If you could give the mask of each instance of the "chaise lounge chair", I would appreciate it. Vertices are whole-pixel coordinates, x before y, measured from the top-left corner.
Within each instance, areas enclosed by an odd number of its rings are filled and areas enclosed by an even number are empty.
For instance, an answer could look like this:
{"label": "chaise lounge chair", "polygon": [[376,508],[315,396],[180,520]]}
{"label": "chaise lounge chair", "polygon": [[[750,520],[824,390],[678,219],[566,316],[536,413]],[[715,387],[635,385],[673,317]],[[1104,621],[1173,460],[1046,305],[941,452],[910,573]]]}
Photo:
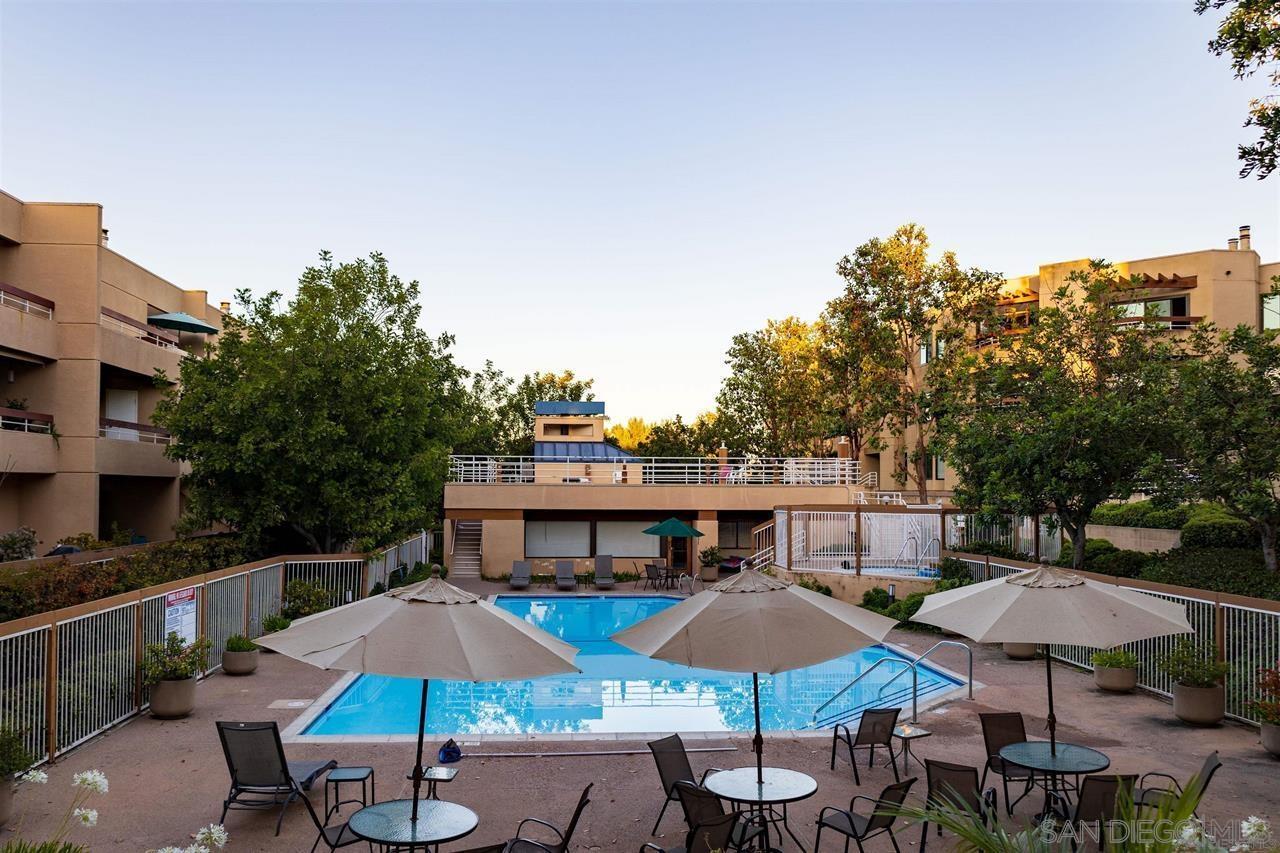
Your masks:
{"label": "chaise lounge chair", "polygon": [[281,807],[275,834],[279,835],[283,819],[288,805],[297,799],[306,797],[305,793],[321,775],[338,766],[336,761],[287,761],[276,722],[220,722],[216,724],[232,782],[219,821],[224,822],[229,809],[249,809],[264,810]]}
{"label": "chaise lounge chair", "polygon": [[562,591],[574,591],[577,587],[577,581],[574,569],[573,562],[569,560],[557,560],[555,566],[555,579],[556,589]]}
{"label": "chaise lounge chair", "polygon": [[531,569],[529,561],[525,560],[517,560],[513,562],[509,581],[509,585],[511,589],[519,590],[528,589],[531,582]]}
{"label": "chaise lounge chair", "polygon": [[598,555],[595,559],[594,577],[596,587],[601,590],[612,590],[615,586],[615,581],[613,571],[613,557],[610,555]]}

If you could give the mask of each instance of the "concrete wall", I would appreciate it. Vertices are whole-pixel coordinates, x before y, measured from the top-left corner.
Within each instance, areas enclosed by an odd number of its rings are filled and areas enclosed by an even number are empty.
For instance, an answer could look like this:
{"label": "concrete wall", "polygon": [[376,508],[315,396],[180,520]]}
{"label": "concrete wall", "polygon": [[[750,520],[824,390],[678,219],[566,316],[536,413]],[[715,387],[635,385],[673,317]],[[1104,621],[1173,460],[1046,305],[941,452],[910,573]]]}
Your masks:
{"label": "concrete wall", "polygon": [[1177,530],[1142,528],[1119,526],[1089,524],[1086,529],[1086,537],[1106,539],[1118,548],[1149,553],[1162,552],[1178,547],[1181,543],[1181,532]]}
{"label": "concrete wall", "polygon": [[776,567],[779,578],[797,583],[801,577],[808,577],[820,584],[830,587],[835,598],[852,604],[859,605],[865,592],[876,587],[887,589],[890,583],[894,584],[896,598],[901,599],[915,592],[931,592],[935,585],[935,581],[923,579],[890,577],[879,577],[868,575],[857,576],[853,574],[818,572],[793,572]]}

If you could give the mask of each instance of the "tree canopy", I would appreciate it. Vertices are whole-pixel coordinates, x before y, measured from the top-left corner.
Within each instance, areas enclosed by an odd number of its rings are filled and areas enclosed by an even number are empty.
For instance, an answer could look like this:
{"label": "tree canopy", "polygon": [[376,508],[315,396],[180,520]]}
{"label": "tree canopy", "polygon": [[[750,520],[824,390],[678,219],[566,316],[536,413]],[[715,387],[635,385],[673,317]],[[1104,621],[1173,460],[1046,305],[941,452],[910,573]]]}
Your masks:
{"label": "tree canopy", "polygon": [[454,451],[461,454],[530,456],[533,452],[533,427],[535,403],[542,401],[588,401],[594,399],[592,379],[580,379],[570,370],[559,372],[538,372],[527,374],[517,381],[505,375],[487,361],[484,368],[471,375],[468,390],[468,407],[470,418],[466,433]]}
{"label": "tree canopy", "polygon": [[[1195,9],[1198,15],[1210,10],[1229,10],[1220,22],[1216,35],[1209,43],[1209,51],[1217,56],[1230,55],[1232,68],[1237,79],[1245,79],[1262,70],[1273,90],[1280,85],[1280,0],[1196,0]],[[1244,126],[1258,128],[1261,136],[1254,144],[1238,146],[1238,157],[1242,164],[1239,175],[1244,178],[1254,172],[1259,180],[1273,173],[1280,155],[1280,104],[1275,93],[1251,100]]]}

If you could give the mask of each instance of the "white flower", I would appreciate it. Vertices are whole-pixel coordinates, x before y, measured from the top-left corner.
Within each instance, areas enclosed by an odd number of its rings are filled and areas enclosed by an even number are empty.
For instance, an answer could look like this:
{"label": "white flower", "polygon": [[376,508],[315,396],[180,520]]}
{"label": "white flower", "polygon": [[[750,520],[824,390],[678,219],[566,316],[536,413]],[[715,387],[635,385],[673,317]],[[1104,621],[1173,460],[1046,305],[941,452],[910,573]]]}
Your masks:
{"label": "white flower", "polygon": [[215,848],[220,849],[226,846],[230,836],[222,824],[211,824],[198,830],[194,837],[197,844],[207,848]]}
{"label": "white flower", "polygon": [[184,849],[173,845],[159,848],[151,853],[184,853]]}
{"label": "white flower", "polygon": [[88,808],[76,808],[73,812],[73,817],[77,819],[82,825],[89,827],[97,826],[98,818],[98,814],[97,810]]}
{"label": "white flower", "polygon": [[1250,816],[1241,822],[1241,835],[1245,842],[1266,843],[1270,840],[1271,832],[1268,822],[1263,818],[1256,816]]}
{"label": "white flower", "polygon": [[180,853],[211,853],[209,848],[199,843],[197,843],[184,848]]}
{"label": "white flower", "polygon": [[22,774],[18,777],[18,783],[42,784],[46,784],[48,780],[48,776],[45,771],[32,769]]}
{"label": "white flower", "polygon": [[101,771],[95,769],[75,774],[72,781],[73,786],[82,787],[100,794],[106,794],[109,788],[108,779]]}

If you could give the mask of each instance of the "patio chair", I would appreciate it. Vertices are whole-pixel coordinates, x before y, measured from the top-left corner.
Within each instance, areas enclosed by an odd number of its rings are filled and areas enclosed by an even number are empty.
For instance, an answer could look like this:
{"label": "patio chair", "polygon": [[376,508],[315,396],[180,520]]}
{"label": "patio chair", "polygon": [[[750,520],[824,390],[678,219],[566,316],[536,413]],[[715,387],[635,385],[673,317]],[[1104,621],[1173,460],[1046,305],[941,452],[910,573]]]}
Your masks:
{"label": "patio chair", "polygon": [[613,571],[613,557],[610,555],[597,555],[595,558],[594,577],[595,585],[599,590],[612,590],[615,586],[615,581]]}
{"label": "patio chair", "polygon": [[[526,818],[518,824],[516,837],[507,842],[504,849],[507,853],[567,853],[576,827],[585,808],[590,802],[589,796],[594,783],[587,785],[582,793],[569,823],[564,831],[558,830],[554,824],[538,818]],[[542,827],[544,831],[554,835],[554,840],[543,841],[525,837],[523,833],[527,824]]]}
{"label": "patio chair", "polygon": [[532,573],[529,561],[525,560],[517,560],[512,562],[512,568],[509,581],[509,585],[511,589],[519,590],[528,589],[531,582]]}
{"label": "patio chair", "polygon": [[655,591],[660,589],[663,583],[663,572],[662,568],[654,564],[645,564],[644,569],[643,584],[641,589],[650,588],[654,589]]}
{"label": "patio chair", "polygon": [[[1190,793],[1194,802],[1193,813],[1198,811],[1200,802],[1211,780],[1221,766],[1223,765],[1216,750],[1204,759],[1200,772],[1189,779],[1185,786],[1168,774],[1157,772],[1143,774],[1134,793],[1134,802],[1142,807],[1156,808],[1171,804],[1185,793]],[[1152,777],[1167,780],[1168,785],[1148,787],[1147,780]]]}
{"label": "patio chair", "polygon": [[704,853],[704,851],[726,851],[733,847],[732,838],[735,826],[740,817],[741,812],[734,812],[717,817],[713,817],[691,829],[686,835],[683,845],[667,848],[648,842],[641,846],[640,853],[648,853],[653,850],[659,853]]}
{"label": "patio chair", "polygon": [[[1055,791],[1051,795],[1059,812],[1068,826],[1082,829],[1085,824],[1097,824],[1100,850],[1106,842],[1105,831],[1108,824],[1116,818],[1118,799],[1122,790],[1126,792],[1125,796],[1132,801],[1137,775],[1090,775],[1084,777],[1079,787],[1074,809],[1063,793]],[[1077,839],[1084,836],[1078,831],[1071,834],[1072,850],[1077,849]]]}
{"label": "patio chair", "polygon": [[572,591],[577,589],[577,580],[574,571],[574,563],[570,560],[557,560],[555,564],[555,579],[556,589],[562,591]]}
{"label": "patio chair", "polygon": [[[680,800],[675,786],[679,782],[695,783],[695,778],[683,741],[677,733],[647,744],[653,755],[666,798],[651,833],[656,834],[666,809],[671,802]],[[708,768],[696,782],[700,788],[710,773],[718,772],[719,768]]]}
{"label": "patio chair", "polygon": [[[994,788],[981,789],[978,771],[975,767],[925,759],[927,784],[926,807],[962,806],[979,815],[986,825],[995,825],[998,808],[996,802]],[[929,821],[922,823],[920,850],[924,851],[926,847]],[[942,827],[936,826],[937,834],[941,837]]]}
{"label": "patio chair", "polygon": [[[706,826],[723,818],[726,813],[723,803],[718,796],[705,788],[683,780],[673,784],[684,812],[686,822],[692,831],[701,826]],[[759,837],[767,831],[767,825],[759,814],[730,823],[731,831],[728,845],[718,849],[740,851],[752,848]]]}
{"label": "patio chair", "polygon": [[898,771],[892,744],[893,732],[901,712],[900,708],[867,710],[862,713],[856,734],[852,734],[848,725],[838,723],[834,726],[830,764],[830,768],[834,770],[838,745],[842,742],[847,746],[851,766],[854,774],[855,784],[861,785],[855,758],[855,750],[864,748],[868,750],[868,768],[874,766],[874,750],[876,746],[884,746],[889,754],[889,763],[893,770],[895,781],[901,781]]}
{"label": "patio chair", "polygon": [[[831,806],[824,807],[820,812],[817,821],[818,829],[814,845],[814,853],[818,853],[824,828],[853,840],[861,853],[863,846],[862,842],[881,834],[887,834],[895,851],[901,851],[893,833],[893,826],[897,818],[897,811],[902,805],[910,789],[918,779],[912,778],[886,786],[878,799],[862,795],[856,795],[851,799],[847,810]],[[864,800],[872,805],[871,812],[865,816],[854,811],[858,800]]]}
{"label": "patio chair", "polygon": [[328,825],[320,819],[308,797],[304,796],[299,798],[304,804],[318,831],[318,835],[309,853],[314,853],[322,843],[331,851],[359,843],[367,843],[352,832],[345,821],[339,824]]}
{"label": "patio chair", "polygon": [[[1020,712],[979,713],[987,757],[979,786],[984,788],[988,770],[1002,776],[1004,795],[1007,814],[1012,817],[1014,807],[1033,790],[1034,774],[1028,769],[1006,763],[999,755],[1000,750],[1009,745],[1027,741],[1023,718]],[[1015,799],[1011,799],[1009,791],[1009,780],[1025,783],[1024,791]]]}
{"label": "patio chair", "polygon": [[275,833],[278,837],[287,806],[298,798],[306,799],[305,793],[322,774],[338,766],[335,760],[290,762],[286,758],[276,722],[230,722],[218,721],[216,725],[231,779],[230,787],[219,822],[224,822],[229,809],[267,810],[280,806]]}

